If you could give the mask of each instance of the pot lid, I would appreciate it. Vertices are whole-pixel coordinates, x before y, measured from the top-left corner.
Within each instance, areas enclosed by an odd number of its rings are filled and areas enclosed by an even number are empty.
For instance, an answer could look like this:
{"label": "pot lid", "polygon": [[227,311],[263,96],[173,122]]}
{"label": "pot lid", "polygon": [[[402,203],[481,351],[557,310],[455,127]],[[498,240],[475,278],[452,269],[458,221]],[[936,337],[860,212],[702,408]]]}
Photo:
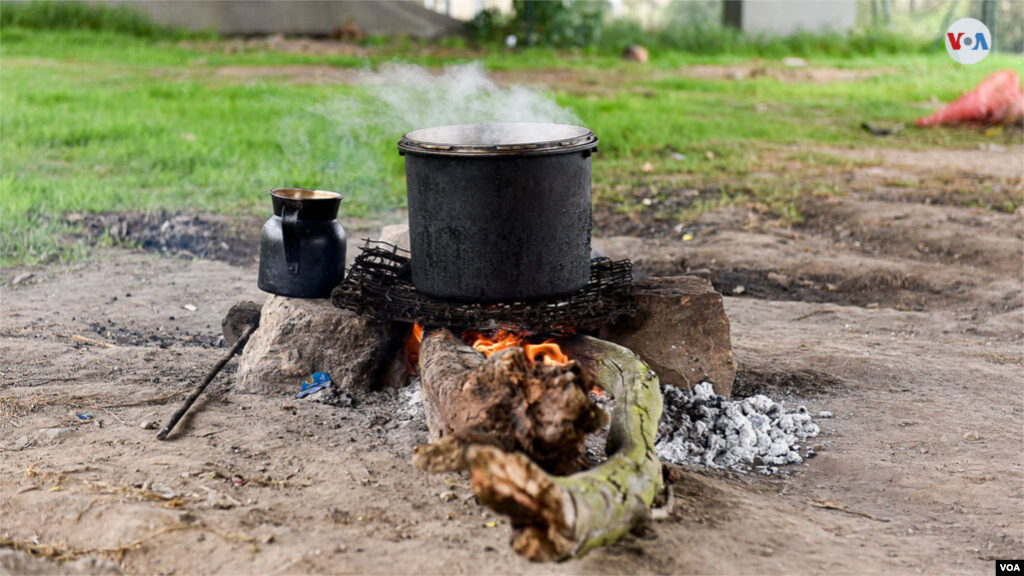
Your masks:
{"label": "pot lid", "polygon": [[418,154],[450,156],[480,156],[560,154],[597,148],[598,140],[592,131],[586,128],[572,125],[545,123],[485,123],[443,126],[420,129],[405,134],[398,144],[400,151]]}

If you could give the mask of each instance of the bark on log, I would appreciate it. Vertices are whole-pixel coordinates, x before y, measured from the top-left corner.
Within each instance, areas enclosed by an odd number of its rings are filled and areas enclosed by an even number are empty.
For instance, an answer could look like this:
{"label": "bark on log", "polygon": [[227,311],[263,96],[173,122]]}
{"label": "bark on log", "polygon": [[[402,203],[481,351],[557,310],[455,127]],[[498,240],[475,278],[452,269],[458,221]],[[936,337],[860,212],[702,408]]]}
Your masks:
{"label": "bark on log", "polygon": [[[647,516],[650,507],[662,490],[661,465],[653,448],[663,406],[657,375],[636,355],[619,345],[588,337],[576,337],[561,344],[577,366],[616,399],[606,450],[608,459],[598,467],[569,476],[550,475],[525,453],[514,453],[494,443],[467,443],[447,438],[428,447],[470,466],[472,489],[482,502],[496,511],[509,516],[514,530],[513,549],[532,561],[562,560],[581,555],[594,548],[614,542]],[[452,388],[448,401],[472,397],[473,386],[462,390]],[[428,405],[440,398],[429,396],[424,388],[424,404]]]}
{"label": "bark on log", "polygon": [[617,540],[648,515],[649,509],[663,489],[661,465],[653,448],[663,407],[658,377],[638,356],[623,347],[590,337],[578,337],[562,346],[568,355],[582,363],[604,389],[616,398],[606,452],[608,459],[596,468],[567,477],[548,476],[521,454],[507,454],[488,446],[472,446],[467,449],[467,459],[472,470],[471,484],[478,498],[496,511],[509,515],[514,529],[513,548],[522,555],[534,561],[564,560]]}
{"label": "bark on log", "polygon": [[465,344],[448,330],[438,330],[426,334],[420,348],[420,376],[426,420],[433,444],[417,448],[413,463],[420,469],[437,472],[464,469],[463,448],[470,444],[486,444],[508,451],[521,450],[547,471],[560,474],[575,472],[587,466],[584,443],[588,435],[601,429],[607,423],[607,415],[587,396],[593,382],[577,363],[557,367],[531,363],[522,348],[515,347],[500,351],[488,358]]}

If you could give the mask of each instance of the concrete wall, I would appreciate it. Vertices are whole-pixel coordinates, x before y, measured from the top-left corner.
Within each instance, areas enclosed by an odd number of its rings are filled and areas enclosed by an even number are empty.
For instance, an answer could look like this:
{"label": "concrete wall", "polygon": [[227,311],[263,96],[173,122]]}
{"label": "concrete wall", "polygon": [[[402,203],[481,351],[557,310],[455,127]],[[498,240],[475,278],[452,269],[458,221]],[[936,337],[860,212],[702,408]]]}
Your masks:
{"label": "concrete wall", "polygon": [[849,31],[855,27],[857,20],[857,0],[802,1],[798,0],[734,0],[726,2],[724,13],[725,24],[741,28],[744,32],[786,35],[802,30],[806,32]]}
{"label": "concrete wall", "polygon": [[155,0],[150,1],[112,0],[106,4],[126,4],[139,9],[147,14],[157,23],[192,29],[213,29],[225,34],[329,34],[337,27],[343,25],[342,15],[338,13],[335,6],[329,3],[296,1],[292,7],[290,2],[202,1],[187,1],[183,2]]}
{"label": "concrete wall", "polygon": [[232,35],[276,34],[326,36],[350,20],[366,34],[403,35],[419,38],[432,38],[462,32],[462,23],[424,8],[421,1],[385,0],[375,1],[307,0],[107,0],[106,5],[125,4],[135,6],[159,23],[199,30],[212,28],[223,34]]}

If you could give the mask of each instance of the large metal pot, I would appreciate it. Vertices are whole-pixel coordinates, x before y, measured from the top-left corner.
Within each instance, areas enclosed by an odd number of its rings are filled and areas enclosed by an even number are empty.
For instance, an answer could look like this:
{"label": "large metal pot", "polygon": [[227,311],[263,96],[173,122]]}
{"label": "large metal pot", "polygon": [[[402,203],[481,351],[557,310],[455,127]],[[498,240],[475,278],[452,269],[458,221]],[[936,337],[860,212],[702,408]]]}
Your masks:
{"label": "large metal pot", "polygon": [[598,140],[590,129],[575,126],[539,123],[494,123],[434,127],[407,133],[398,144],[406,166],[413,285],[423,293],[441,299],[474,302],[506,302],[546,298],[569,294],[586,286],[590,272],[591,194],[591,154],[597,150]]}

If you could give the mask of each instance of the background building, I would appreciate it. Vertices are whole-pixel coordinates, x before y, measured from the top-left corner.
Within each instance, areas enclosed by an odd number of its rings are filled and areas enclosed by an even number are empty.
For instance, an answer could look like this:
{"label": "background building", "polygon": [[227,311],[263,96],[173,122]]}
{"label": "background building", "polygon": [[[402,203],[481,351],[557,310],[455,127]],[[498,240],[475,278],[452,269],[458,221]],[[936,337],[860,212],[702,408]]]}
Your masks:
{"label": "background building", "polygon": [[741,29],[745,32],[787,35],[800,31],[811,32],[837,31],[842,32],[851,30],[857,25],[858,9],[857,0],[833,0],[825,2],[810,2],[797,0],[724,0],[724,24]]}
{"label": "background building", "polygon": [[[513,10],[513,0],[423,0],[424,7],[459,20],[468,21],[484,10],[493,10],[505,14],[511,14]],[[616,18],[624,18],[637,20],[645,25],[654,25],[658,16],[673,0],[605,0],[609,6],[611,17]],[[585,1],[598,1],[596,0],[581,0]]]}
{"label": "background building", "polygon": [[468,21],[475,17],[478,13],[484,10],[495,10],[507,14],[513,12],[513,5],[512,0],[421,0],[425,8],[461,21]]}

